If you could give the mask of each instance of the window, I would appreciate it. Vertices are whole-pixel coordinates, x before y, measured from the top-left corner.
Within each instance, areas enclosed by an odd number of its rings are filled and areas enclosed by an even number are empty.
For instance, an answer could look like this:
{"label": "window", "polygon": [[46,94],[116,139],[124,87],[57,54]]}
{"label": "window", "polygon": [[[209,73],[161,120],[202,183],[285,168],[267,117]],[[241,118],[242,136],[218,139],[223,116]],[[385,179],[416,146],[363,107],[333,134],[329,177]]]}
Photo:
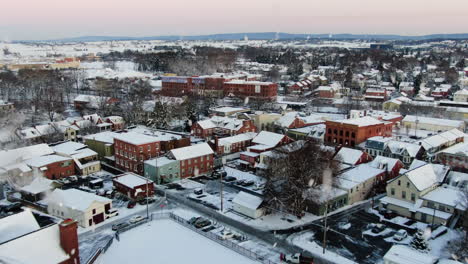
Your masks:
{"label": "window", "polygon": [[401,180],[398,180],[398,186],[401,186]]}
{"label": "window", "polygon": [[393,188],[391,188],[391,195],[395,195],[395,189]]}
{"label": "window", "polygon": [[93,209],[92,211],[93,215],[96,214],[96,209]]}
{"label": "window", "polygon": [[349,137],[349,131],[346,131],[345,134],[346,137]]}
{"label": "window", "polygon": [[401,193],[403,199],[406,199],[406,191],[402,191],[402,195]]}
{"label": "window", "polygon": [[330,135],[332,132],[332,131],[329,127],[328,132]]}
{"label": "window", "polygon": [[353,131],[351,134],[352,139],[353,138],[355,138],[355,133]]}
{"label": "window", "polygon": [[413,193],[411,193],[411,201],[413,201],[414,202],[416,197],[417,196]]}
{"label": "window", "polygon": [[143,147],[140,147],[140,152],[143,152]]}
{"label": "window", "polygon": [[151,145],[148,145],[147,150],[150,151],[151,151]]}
{"label": "window", "polygon": [[343,136],[343,130],[340,130],[339,134],[341,135],[339,136]]}
{"label": "window", "polygon": [[438,206],[440,211],[446,211],[446,207],[443,205],[439,204],[439,206]]}
{"label": "window", "polygon": [[434,202],[430,201],[427,202],[427,207],[431,208],[435,208],[435,206]]}
{"label": "window", "polygon": [[410,183],[408,181],[406,184],[406,188],[409,188],[410,187]]}

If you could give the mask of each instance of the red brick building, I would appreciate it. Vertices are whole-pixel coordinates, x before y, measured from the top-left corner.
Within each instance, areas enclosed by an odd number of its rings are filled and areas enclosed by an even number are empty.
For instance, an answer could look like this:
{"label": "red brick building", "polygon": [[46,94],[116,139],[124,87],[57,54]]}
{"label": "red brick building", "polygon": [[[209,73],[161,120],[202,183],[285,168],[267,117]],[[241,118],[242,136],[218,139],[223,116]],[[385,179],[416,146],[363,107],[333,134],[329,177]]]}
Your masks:
{"label": "red brick building", "polygon": [[109,116],[105,118],[105,122],[112,124],[112,131],[120,131],[124,129],[125,123],[123,118],[119,116]]}
{"label": "red brick building", "polygon": [[210,138],[216,135],[222,137],[231,136],[249,132],[255,132],[257,128],[252,120],[248,120],[233,118],[217,116],[213,116],[212,118],[205,120],[199,121],[193,124],[191,129],[192,135],[202,138]]}
{"label": "red brick building", "polygon": [[148,196],[154,196],[154,185],[152,181],[134,173],[130,172],[124,174],[119,175],[113,178],[113,186],[115,187],[116,191],[124,195],[133,200],[140,200]]}
{"label": "red brick building", "polygon": [[259,99],[272,100],[276,99],[278,87],[277,83],[267,82],[252,81],[236,80],[231,81],[224,83],[224,96],[233,96],[242,98],[251,97]]}
{"label": "red brick building", "polygon": [[326,121],[326,127],[325,142],[333,144],[338,144],[346,146],[354,146],[363,142],[371,137],[377,136],[390,137],[392,134],[392,129],[393,123],[389,122],[384,122],[368,116],[360,118],[340,120],[338,121]]}
{"label": "red brick building", "polygon": [[46,178],[54,180],[64,178],[75,175],[75,165],[72,159],[68,157],[65,157],[57,155],[50,155],[46,156],[43,156],[30,159],[25,162],[28,166],[34,169],[40,171]]}
{"label": "red brick building", "polygon": [[249,132],[247,133],[239,134],[234,136],[222,138],[215,137],[215,139],[210,141],[210,144],[214,150],[218,155],[233,153],[244,151],[251,145],[252,139],[258,134],[254,132]]}
{"label": "red brick building", "polygon": [[388,93],[386,89],[374,88],[368,88],[365,93],[364,97],[366,101],[374,101],[383,102],[388,100],[389,98]]}
{"label": "red brick building", "polygon": [[246,151],[240,153],[240,164],[246,168],[254,168],[257,163],[258,163],[260,158],[260,154],[255,152]]}
{"label": "red brick building", "polygon": [[156,137],[146,135],[133,132],[119,134],[114,137],[115,163],[116,167],[125,171],[130,171],[142,175],[144,170],[144,161],[159,156],[161,151],[160,140]]}
{"label": "red brick building", "polygon": [[449,90],[450,90],[449,88],[439,87],[438,87],[431,92],[431,96],[435,98],[437,100],[449,98],[448,97],[450,93]]}
{"label": "red brick building", "polygon": [[203,143],[185,147],[171,150],[169,153],[169,157],[176,160],[180,160],[180,177],[184,178],[206,174],[212,171],[214,163],[214,153],[210,146],[206,143]]}

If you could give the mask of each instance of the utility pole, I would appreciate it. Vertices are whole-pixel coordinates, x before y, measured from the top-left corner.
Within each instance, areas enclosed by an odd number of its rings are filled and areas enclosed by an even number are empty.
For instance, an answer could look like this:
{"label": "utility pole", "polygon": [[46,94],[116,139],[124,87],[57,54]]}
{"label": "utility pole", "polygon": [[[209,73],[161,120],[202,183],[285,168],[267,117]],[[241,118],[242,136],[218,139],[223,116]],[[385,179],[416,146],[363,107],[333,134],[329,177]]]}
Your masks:
{"label": "utility pole", "polygon": [[326,241],[327,225],[328,209],[328,200],[325,205],[326,206],[325,211],[324,227],[323,240],[323,254],[325,254],[326,248]]}
{"label": "utility pole", "polygon": [[220,204],[220,208],[222,214],[223,211],[223,175],[225,171],[224,168],[224,163],[222,166],[222,170],[220,174],[220,197],[221,199]]}

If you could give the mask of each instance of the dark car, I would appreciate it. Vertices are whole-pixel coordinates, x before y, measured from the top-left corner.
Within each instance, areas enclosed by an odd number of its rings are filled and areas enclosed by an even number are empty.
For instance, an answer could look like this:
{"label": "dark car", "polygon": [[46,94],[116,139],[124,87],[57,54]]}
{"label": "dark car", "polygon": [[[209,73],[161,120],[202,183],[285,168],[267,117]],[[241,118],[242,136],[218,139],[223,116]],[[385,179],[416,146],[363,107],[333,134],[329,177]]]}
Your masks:
{"label": "dark car", "polygon": [[128,207],[130,209],[135,207],[136,206],[136,202],[134,201],[129,201],[127,205],[127,209]]}
{"label": "dark car", "polygon": [[194,194],[199,195],[203,194],[203,190],[200,188],[198,188],[194,190]]}
{"label": "dark car", "polygon": [[10,204],[4,207],[3,210],[5,212],[17,212],[21,211],[22,204],[18,202],[16,202],[11,204]]}
{"label": "dark car", "polygon": [[248,181],[244,181],[241,185],[245,187],[254,185],[255,182],[250,180]]}
{"label": "dark car", "polygon": [[242,185],[247,181],[243,180],[238,180],[237,182],[236,180],[236,185]]}
{"label": "dark car", "polygon": [[377,224],[370,230],[374,233],[376,233],[376,234],[381,232],[385,230],[386,226],[382,224]]}
{"label": "dark car", "polygon": [[121,223],[112,225],[112,230],[115,231],[128,227],[130,225],[126,222]]}
{"label": "dark car", "polygon": [[202,217],[193,217],[186,222],[191,225],[192,225],[200,219]]}
{"label": "dark car", "polygon": [[146,197],[138,202],[140,203],[138,204],[143,205],[150,204],[155,202],[155,199],[150,197]]}
{"label": "dark car", "polygon": [[206,219],[200,218],[202,219],[200,219],[194,223],[194,226],[198,229],[206,227],[210,225],[211,225],[211,221]]}
{"label": "dark car", "polygon": [[228,176],[222,179],[227,182],[232,182],[238,180],[236,178],[231,176]]}

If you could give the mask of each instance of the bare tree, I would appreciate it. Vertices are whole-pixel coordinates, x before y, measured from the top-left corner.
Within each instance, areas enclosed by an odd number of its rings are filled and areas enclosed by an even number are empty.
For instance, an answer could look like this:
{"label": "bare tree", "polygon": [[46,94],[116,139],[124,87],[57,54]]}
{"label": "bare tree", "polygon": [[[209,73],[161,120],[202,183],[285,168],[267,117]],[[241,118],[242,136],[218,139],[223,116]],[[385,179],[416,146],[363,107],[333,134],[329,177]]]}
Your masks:
{"label": "bare tree", "polygon": [[333,159],[333,151],[327,150],[317,141],[310,140],[308,141],[297,141],[292,144],[281,147],[273,151],[273,156],[268,165],[269,167],[265,176],[267,180],[264,193],[267,206],[283,211],[289,211],[294,214],[300,216],[305,209],[306,205],[304,193],[310,188],[316,187],[325,182],[329,185],[334,180],[324,179],[325,171],[331,171],[331,177],[337,175],[338,169],[337,163]]}

